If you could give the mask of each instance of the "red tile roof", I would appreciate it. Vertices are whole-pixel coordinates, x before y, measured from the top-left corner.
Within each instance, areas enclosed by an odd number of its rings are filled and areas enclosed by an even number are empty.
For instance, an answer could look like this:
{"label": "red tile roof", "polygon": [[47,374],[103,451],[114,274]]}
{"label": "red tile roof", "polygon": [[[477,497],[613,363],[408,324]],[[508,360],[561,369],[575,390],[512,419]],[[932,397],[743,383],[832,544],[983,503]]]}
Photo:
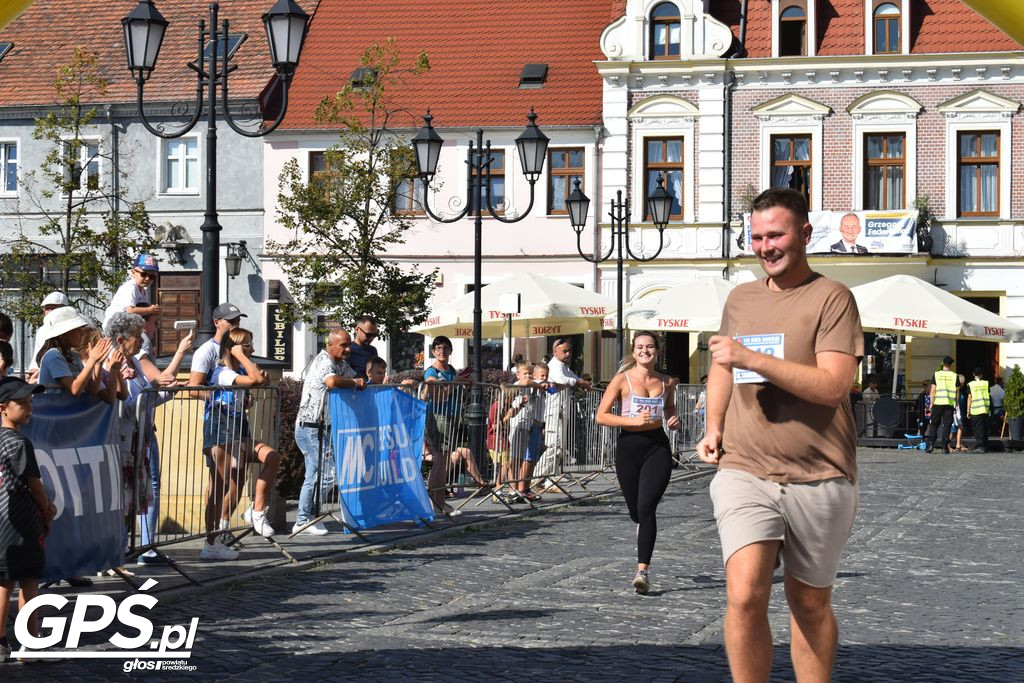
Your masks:
{"label": "red tile roof", "polygon": [[[345,86],[365,49],[393,37],[406,65],[423,49],[428,55],[432,69],[424,74],[405,78],[400,90],[394,89],[396,105],[409,110],[397,126],[420,127],[422,114],[429,106],[435,118],[434,126],[524,126],[530,106],[536,107],[539,125],[589,125],[602,121],[602,83],[593,61],[604,59],[599,46],[601,32],[624,12],[624,0],[518,0],[482,4],[463,0],[387,0],[320,0],[289,97],[289,107],[283,128],[320,128],[313,120],[314,109],[324,96],[333,94]],[[548,79],[541,89],[518,89],[519,75],[525,63],[548,63]]]}
{"label": "red tile roof", "polygon": [[[912,0],[910,4],[911,50],[912,54],[1006,51],[1018,50],[1022,47],[973,10],[958,0]],[[818,54],[824,56],[864,54],[864,0],[831,0],[817,3]],[[771,57],[771,3],[767,0],[749,0],[746,41],[748,57]],[[735,35],[739,34],[740,4],[738,0],[716,0],[712,5],[712,14],[731,27]]]}
{"label": "red tile roof", "polygon": [[[98,54],[103,75],[110,80],[106,95],[90,97],[95,102],[111,103],[134,102],[136,95],[136,85],[127,68],[121,21],[136,5],[136,0],[37,0],[34,4],[0,33],[0,41],[13,41],[14,47],[0,62],[0,106],[43,105],[54,103],[53,81],[58,69],[70,61],[77,46]],[[196,75],[185,65],[196,58],[199,19],[209,19],[208,2],[204,0],[154,0],[154,4],[169,23],[156,68],[145,90],[146,102],[187,100],[194,97]],[[239,67],[229,78],[231,98],[253,98],[259,94],[273,75],[261,16],[273,6],[273,0],[232,0],[221,4],[220,20],[229,19],[229,33],[246,33],[247,37],[233,60]],[[311,13],[316,0],[298,0],[306,11]]]}

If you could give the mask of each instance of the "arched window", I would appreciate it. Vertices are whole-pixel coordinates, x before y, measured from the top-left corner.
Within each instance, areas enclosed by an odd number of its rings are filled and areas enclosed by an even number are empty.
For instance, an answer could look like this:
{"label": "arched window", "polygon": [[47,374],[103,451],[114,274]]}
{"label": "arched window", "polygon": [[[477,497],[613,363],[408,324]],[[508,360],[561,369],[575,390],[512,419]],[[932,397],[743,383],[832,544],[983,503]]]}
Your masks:
{"label": "arched window", "polygon": [[900,53],[900,41],[899,30],[901,15],[900,10],[895,4],[887,2],[877,5],[873,13],[874,39],[874,54]]}
{"label": "arched window", "polygon": [[654,7],[650,16],[651,31],[650,36],[650,53],[651,59],[678,59],[680,55],[681,23],[679,8],[671,2],[663,2]]}
{"label": "arched window", "polygon": [[779,38],[779,56],[797,56],[806,55],[806,33],[807,17],[803,7],[792,5],[783,10],[780,15]]}

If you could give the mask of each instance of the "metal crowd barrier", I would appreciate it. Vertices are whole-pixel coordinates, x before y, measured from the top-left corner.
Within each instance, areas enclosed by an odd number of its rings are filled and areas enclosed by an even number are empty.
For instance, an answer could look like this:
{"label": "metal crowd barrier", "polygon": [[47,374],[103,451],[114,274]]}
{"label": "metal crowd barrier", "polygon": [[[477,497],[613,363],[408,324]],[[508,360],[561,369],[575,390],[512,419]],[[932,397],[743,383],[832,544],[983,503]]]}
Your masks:
{"label": "metal crowd barrier", "polygon": [[[166,545],[207,537],[207,508],[212,495],[221,501],[221,514],[213,521],[214,533],[226,535],[230,546],[252,531],[249,509],[261,464],[255,456],[255,445],[264,444],[276,450],[279,442],[280,412],[280,393],[277,387],[260,386],[243,388],[217,387],[175,387],[143,390],[135,402],[134,415],[137,425],[132,451],[135,471],[144,471],[150,476],[134,477],[134,511],[130,524],[130,556],[154,550],[185,576],[194,582],[162,549]],[[212,491],[213,455],[223,463],[224,477]],[[268,492],[267,505],[273,502],[276,491]]]}
{"label": "metal crowd barrier", "polygon": [[696,463],[696,445],[704,435],[705,427],[706,405],[706,387],[701,384],[677,384],[674,397],[677,415],[680,422],[679,428],[669,432],[673,457],[680,466],[688,466]]}
{"label": "metal crowd barrier", "polygon": [[899,399],[889,395],[882,395],[875,401],[860,400],[853,405],[854,418],[858,441],[881,439],[906,439],[905,434],[916,434],[921,426],[921,417],[918,411],[917,401],[912,399]]}

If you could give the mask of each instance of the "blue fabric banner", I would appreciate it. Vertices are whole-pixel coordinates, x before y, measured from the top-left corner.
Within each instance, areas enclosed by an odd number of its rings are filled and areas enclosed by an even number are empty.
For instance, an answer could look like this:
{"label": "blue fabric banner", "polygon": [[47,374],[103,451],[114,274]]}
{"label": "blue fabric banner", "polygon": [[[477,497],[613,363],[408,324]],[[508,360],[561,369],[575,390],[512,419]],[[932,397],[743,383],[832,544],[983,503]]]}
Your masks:
{"label": "blue fabric banner", "polygon": [[370,387],[362,391],[351,389],[329,391],[329,411],[332,430],[332,443],[342,512],[345,523],[357,529],[366,529],[395,522],[433,519],[433,512],[421,473],[422,451],[425,427],[426,403],[393,387]]}
{"label": "blue fabric banner", "polygon": [[123,507],[122,462],[118,446],[116,408],[90,396],[74,397],[62,392],[34,396],[32,418],[20,431],[33,443],[44,486],[58,512],[45,543],[45,562],[44,579],[53,580],[80,575],[89,575],[124,563],[125,533]]}

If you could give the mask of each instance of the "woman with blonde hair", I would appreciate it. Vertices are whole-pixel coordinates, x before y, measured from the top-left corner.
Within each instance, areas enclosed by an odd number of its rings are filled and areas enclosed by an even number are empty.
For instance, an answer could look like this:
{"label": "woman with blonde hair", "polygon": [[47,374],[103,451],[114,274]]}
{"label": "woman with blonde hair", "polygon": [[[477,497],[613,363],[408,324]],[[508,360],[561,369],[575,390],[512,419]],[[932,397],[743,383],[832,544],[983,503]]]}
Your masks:
{"label": "woman with blonde hair", "polygon": [[253,361],[253,334],[244,328],[234,328],[222,338],[219,363],[211,375],[210,385],[226,387],[213,391],[207,401],[204,416],[203,443],[211,476],[206,516],[208,536],[200,557],[207,560],[236,559],[237,551],[224,545],[216,531],[226,526],[225,515],[230,515],[238,500],[237,472],[241,472],[252,457],[263,465],[258,478],[251,508],[252,523],[256,532],[266,537],[272,536],[274,531],[269,521],[267,500],[273,489],[280,464],[280,454],[269,445],[253,440],[246,411],[252,399],[247,392],[236,390],[265,385],[268,377]]}
{"label": "woman with blonde hair", "polygon": [[[674,398],[675,379],[654,370],[661,344],[653,333],[641,331],[634,334],[630,359],[626,359],[604,393],[595,420],[601,425],[620,428],[615,457],[616,472],[631,519],[637,523],[638,565],[632,585],[637,594],[645,594],[650,590],[649,571],[657,532],[656,509],[667,487],[672,465],[671,449],[664,427],[675,430],[679,425]],[[614,414],[611,409],[617,400],[621,406],[620,415]]]}

